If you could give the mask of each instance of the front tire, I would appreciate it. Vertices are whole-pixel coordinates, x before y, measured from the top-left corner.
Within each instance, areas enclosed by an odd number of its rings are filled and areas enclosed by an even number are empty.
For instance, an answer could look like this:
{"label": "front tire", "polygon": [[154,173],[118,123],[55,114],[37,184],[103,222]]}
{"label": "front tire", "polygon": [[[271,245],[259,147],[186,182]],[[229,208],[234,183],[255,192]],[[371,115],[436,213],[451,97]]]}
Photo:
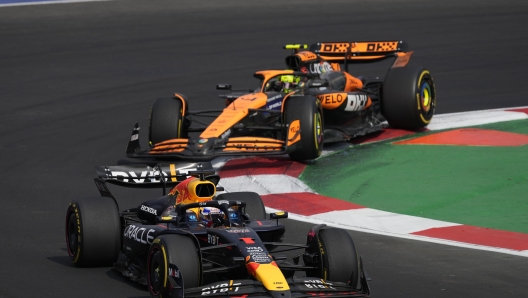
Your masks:
{"label": "front tire", "polygon": [[152,147],[155,144],[171,139],[187,137],[187,133],[184,116],[186,114],[187,106],[187,99],[182,95],[176,94],[176,96],[172,98],[160,98],[155,101],[151,108],[150,114],[149,133],[149,143]]}
{"label": "front tire", "polygon": [[299,129],[301,139],[291,145],[299,147],[294,151],[289,153],[290,158],[297,161],[310,160],[317,158],[321,155],[323,146],[323,135],[324,129],[322,108],[319,100],[310,96],[296,96],[287,98],[285,106],[285,122],[288,126],[288,131],[286,134],[288,137],[288,143],[294,141]]}
{"label": "front tire", "polygon": [[[149,251],[148,258],[147,279],[149,291],[152,297],[183,297],[183,292],[185,288],[200,287],[201,271],[201,262],[199,253],[195,243],[189,236],[174,234],[169,235],[163,235],[156,238],[153,242]],[[180,288],[175,287],[173,290],[172,283],[176,283]],[[174,291],[179,291],[179,293],[171,293],[171,289]]]}
{"label": "front tire", "polygon": [[436,91],[433,79],[430,73],[427,69],[419,67],[402,67],[398,68],[392,68],[388,73],[383,84],[382,99],[382,113],[392,127],[397,128],[414,130],[419,129],[428,125],[433,117],[436,106]]}
{"label": "front tire", "polygon": [[66,222],[66,238],[67,250],[70,258],[76,266],[81,267],[111,266],[117,259],[120,249],[121,244],[120,221],[118,209],[115,202],[112,198],[104,197],[94,197],[92,198],[83,198],[72,201],[67,209]]}
{"label": "front tire", "polygon": [[322,264],[322,274],[321,278],[331,281],[349,283],[349,285],[356,289],[360,272],[358,258],[354,242],[348,232],[344,230],[336,228],[327,228],[320,230],[319,235]]}

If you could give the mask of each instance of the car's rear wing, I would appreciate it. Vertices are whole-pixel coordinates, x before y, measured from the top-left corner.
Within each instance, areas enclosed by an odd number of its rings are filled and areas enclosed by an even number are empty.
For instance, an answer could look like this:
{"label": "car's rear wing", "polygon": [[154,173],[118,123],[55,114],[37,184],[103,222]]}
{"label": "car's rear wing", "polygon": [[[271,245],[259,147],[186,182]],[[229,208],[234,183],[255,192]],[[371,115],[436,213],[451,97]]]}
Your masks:
{"label": "car's rear wing", "polygon": [[353,63],[362,63],[378,61],[388,58],[397,58],[393,66],[394,67],[404,66],[408,61],[413,52],[408,50],[408,43],[403,41],[393,40],[387,40],[383,41],[362,41],[340,42],[320,42],[309,45],[305,44],[291,44],[284,46],[284,49],[290,49],[295,53],[301,50],[307,50],[313,52],[328,62],[344,64]]}
{"label": "car's rear wing", "polygon": [[98,178],[94,178],[96,185],[102,196],[113,197],[106,186],[106,183],[127,187],[146,188],[163,188],[164,195],[168,186],[174,186],[185,179],[190,176],[201,176],[201,178],[209,180],[216,185],[220,179],[218,175],[215,175],[215,171],[210,162],[186,162],[182,161],[177,163],[157,164],[153,166],[142,164],[136,164],[112,166],[95,166]]}

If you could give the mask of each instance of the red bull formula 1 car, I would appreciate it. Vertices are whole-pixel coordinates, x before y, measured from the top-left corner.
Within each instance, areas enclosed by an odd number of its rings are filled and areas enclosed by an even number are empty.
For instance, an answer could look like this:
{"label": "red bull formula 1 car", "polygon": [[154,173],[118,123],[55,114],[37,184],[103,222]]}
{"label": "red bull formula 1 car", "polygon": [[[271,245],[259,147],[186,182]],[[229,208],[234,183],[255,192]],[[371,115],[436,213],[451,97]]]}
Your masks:
{"label": "red bull formula 1 car", "polygon": [[[151,167],[145,165],[96,167],[98,177],[95,181],[101,197],[75,199],[69,205],[66,216],[66,240],[69,257],[75,265],[81,267],[108,266],[112,265],[125,276],[136,282],[146,285],[152,297],[230,297],[237,298],[268,297],[279,298],[324,296],[345,297],[370,297],[370,292],[363,269],[362,260],[357,253],[352,239],[346,231],[321,225],[314,226],[308,233],[305,244],[291,244],[281,242],[286,228],[279,222],[279,218],[287,218],[287,212],[272,213],[268,220],[260,195],[250,192],[242,192],[217,194],[219,177],[213,174],[210,163],[181,163],[178,168],[173,164],[159,165]],[[164,196],[147,201],[135,208],[119,211],[117,202],[107,187],[107,183],[135,187],[164,187]],[[175,185],[169,193],[165,195],[165,188],[170,185]],[[306,272],[302,276],[295,272]]]}
{"label": "red bull formula 1 car", "polygon": [[[272,70],[255,72],[254,76],[260,81],[258,88],[252,91],[233,91],[230,85],[217,85],[218,89],[231,90],[232,94],[223,94],[227,107],[222,110],[190,111],[187,97],[177,93],[172,97],[158,99],[151,108],[149,130],[149,149],[141,149],[139,141],[139,125],[135,126],[126,151],[128,157],[150,157],[207,160],[222,155],[254,155],[287,154],[294,160],[308,160],[317,158],[322,152],[323,143],[343,141],[380,130],[389,125],[395,128],[417,130],[429,124],[434,114],[436,103],[436,92],[432,76],[426,68],[408,66],[411,53],[403,41],[378,41],[374,42],[326,42],[309,45],[286,45],[285,49],[292,49],[292,54],[285,59],[289,70]],[[385,76],[368,77],[354,76],[348,72],[348,65],[395,59]],[[200,116],[215,117],[212,123],[197,126],[192,123],[205,123],[198,120]]]}

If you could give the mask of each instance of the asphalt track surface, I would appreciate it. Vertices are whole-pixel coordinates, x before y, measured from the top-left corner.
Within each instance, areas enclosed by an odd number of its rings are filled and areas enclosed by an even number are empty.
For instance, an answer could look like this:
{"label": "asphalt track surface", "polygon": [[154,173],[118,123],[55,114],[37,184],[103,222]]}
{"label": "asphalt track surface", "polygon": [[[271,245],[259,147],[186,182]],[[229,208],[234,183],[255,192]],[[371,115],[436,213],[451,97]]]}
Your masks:
{"label": "asphalt track surface", "polygon": [[[3,172],[0,184],[1,194],[0,297],[149,297],[146,288],[128,281],[110,268],[74,269],[66,255],[64,239],[64,214],[71,198],[99,195],[92,182],[94,165],[115,164],[124,158],[124,148],[133,124],[138,121],[146,128],[149,108],[155,98],[177,91],[188,95],[194,109],[221,108],[224,102],[215,95],[214,84],[222,82],[232,83],[237,87],[253,87],[255,82],[251,75],[256,69],[283,68],[283,58],[287,53],[280,48],[285,43],[352,40],[399,39],[409,41],[414,52],[412,63],[427,66],[433,74],[438,90],[438,113],[522,106],[526,106],[527,27],[528,1],[331,1],[269,1],[257,3],[246,1],[118,1],[10,7],[0,7],[0,168]],[[366,263],[365,267],[370,277],[373,297],[528,297],[527,258],[350,231]],[[115,189],[121,207],[135,206],[158,193]],[[288,220],[287,242],[303,242],[310,225]]]}

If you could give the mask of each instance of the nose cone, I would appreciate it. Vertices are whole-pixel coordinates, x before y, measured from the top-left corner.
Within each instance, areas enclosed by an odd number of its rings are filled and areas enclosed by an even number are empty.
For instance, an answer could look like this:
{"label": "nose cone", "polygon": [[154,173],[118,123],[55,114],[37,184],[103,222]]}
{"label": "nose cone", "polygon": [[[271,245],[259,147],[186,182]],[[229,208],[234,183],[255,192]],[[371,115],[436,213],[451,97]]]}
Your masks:
{"label": "nose cone", "polygon": [[289,286],[282,272],[274,262],[267,264],[261,264],[253,262],[249,262],[246,266],[248,270],[257,280],[261,282],[268,291],[272,292],[289,293],[285,296],[287,294],[282,294],[278,296],[283,298],[290,297]]}

